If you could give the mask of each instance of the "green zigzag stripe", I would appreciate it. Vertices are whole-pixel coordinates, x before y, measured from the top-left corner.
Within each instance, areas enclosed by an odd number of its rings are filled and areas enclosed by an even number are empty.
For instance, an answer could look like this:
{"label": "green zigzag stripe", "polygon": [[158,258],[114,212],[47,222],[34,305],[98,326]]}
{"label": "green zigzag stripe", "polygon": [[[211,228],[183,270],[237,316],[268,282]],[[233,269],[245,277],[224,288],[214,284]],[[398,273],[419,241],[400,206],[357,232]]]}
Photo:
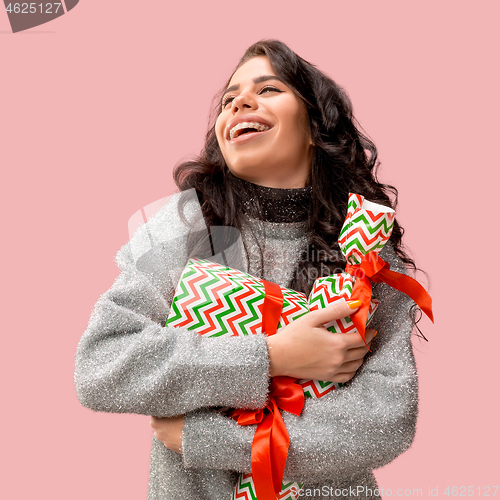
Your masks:
{"label": "green zigzag stripe", "polygon": [[351,225],[363,223],[363,227],[365,228],[372,234],[378,231],[383,227],[387,233],[393,228],[394,224],[394,218],[391,222],[387,217],[383,217],[374,225],[372,220],[362,211],[356,215],[356,218],[352,219]]}
{"label": "green zigzag stripe", "polygon": [[212,302],[211,298],[206,292],[206,287],[221,281],[216,278],[212,277],[208,282],[206,281],[198,286],[203,293],[201,299],[205,299],[205,303],[198,303],[194,309],[193,307],[192,313],[193,319],[195,316],[198,322],[189,326],[189,330],[196,329],[200,329],[207,325],[206,321],[202,314],[200,310],[204,307],[210,305]]}
{"label": "green zigzag stripe", "polygon": [[[235,305],[235,300],[231,300],[231,295],[238,295],[242,290],[246,290],[247,288],[239,283],[235,283],[236,286],[225,288],[219,297],[223,303],[229,309],[223,310],[219,313],[215,312],[213,318],[215,323],[219,325],[222,331],[209,335],[209,337],[217,337],[228,333],[232,333],[228,329],[223,319],[226,316],[239,312],[239,310]],[[200,290],[204,293],[205,298],[211,303],[213,302],[211,299],[210,293],[208,290],[208,286],[200,286]],[[218,272],[217,270],[207,270],[207,273],[212,274],[215,280],[219,281],[214,274]],[[205,320],[204,323],[207,327],[210,324]],[[235,280],[235,282],[242,281],[239,279]]]}
{"label": "green zigzag stripe", "polygon": [[[248,492],[252,500],[257,500],[253,487],[253,482],[251,477],[244,481],[249,481],[244,483],[243,482],[243,474],[240,474],[240,479],[238,485],[238,490],[246,489]],[[235,498],[235,492],[233,493],[234,497],[232,498]]]}
{"label": "green zigzag stripe", "polygon": [[[354,246],[360,251],[363,255],[367,253],[367,248],[362,241],[358,238],[354,238],[343,247],[344,251],[343,253],[348,253],[347,250]],[[375,245],[371,246],[369,246],[370,250],[375,250],[379,248],[383,248],[385,246],[386,242],[387,241],[382,241],[384,242],[379,242]]]}
{"label": "green zigzag stripe", "polygon": [[[343,323],[345,328],[348,328],[350,323],[351,325],[352,323],[352,322],[349,317],[347,317],[337,321],[337,323]],[[327,329],[333,333],[342,333],[342,331],[335,328],[335,324],[331,326]]]}
{"label": "green zigzag stripe", "polygon": [[320,308],[325,308],[328,304],[323,294],[318,294],[310,299],[309,304],[309,306],[315,305],[315,303],[319,303],[320,304]]}
{"label": "green zigzag stripe", "polygon": [[316,382],[320,385],[321,389],[325,389],[325,388],[330,386],[334,384],[333,382],[329,381],[318,381]]}
{"label": "green zigzag stripe", "polygon": [[[254,290],[260,288],[262,289],[260,295],[253,295],[253,297],[246,297],[243,301],[247,306],[252,315],[251,317],[247,317],[242,321],[240,320],[234,324],[242,329],[242,331],[237,333],[245,335],[249,335],[250,333],[246,327],[247,324],[259,320],[260,316],[258,312],[258,308],[254,307],[254,303],[263,300],[264,296],[264,286],[260,284],[254,284]],[[230,309],[215,314],[214,318],[218,320],[219,325],[223,328],[223,332],[210,335],[212,337],[219,336],[229,332],[223,320],[224,316],[230,315],[240,311],[236,306],[236,297],[232,298],[229,296],[234,295],[249,287],[241,284],[238,290],[233,289],[226,294],[223,294],[221,298]],[[215,275],[218,273],[218,270],[207,270],[207,273],[214,275],[214,279],[209,282],[200,285],[200,289],[204,295],[205,299],[211,303],[212,301],[208,289],[207,291],[208,286],[219,280]],[[197,310],[195,315],[202,320],[201,312]],[[241,278],[234,281],[242,281],[245,279]],[[207,322],[203,321],[204,325],[208,326]]]}
{"label": "green zigzag stripe", "polygon": [[340,240],[342,239],[345,232],[350,228],[350,224],[344,224],[344,225],[341,230],[339,234],[338,240]]}
{"label": "green zigzag stripe", "polygon": [[394,225],[394,217],[392,220],[388,217],[382,217],[375,226],[372,221],[369,217],[365,215],[365,212],[361,211],[355,215],[355,218],[351,218],[346,221],[341,230],[339,236],[339,240],[343,238],[344,234],[352,228],[352,226],[363,222],[363,226],[372,236],[375,232],[379,231],[382,226],[384,227],[386,233],[389,233],[392,229]]}
{"label": "green zigzag stripe", "polygon": [[245,300],[245,305],[246,303],[249,309],[253,316],[247,318],[243,318],[243,322],[240,318],[236,324],[241,328],[241,333],[244,335],[250,335],[251,331],[246,326],[253,323],[257,320],[260,320],[260,316],[258,312],[258,307],[254,306],[255,302],[261,301],[263,297],[255,297],[249,300]]}
{"label": "green zigzag stripe", "polygon": [[355,210],[361,206],[358,201],[355,197],[352,197],[348,203],[348,212],[351,207]]}
{"label": "green zigzag stripe", "polygon": [[196,270],[186,268],[186,272],[184,272],[179,283],[178,292],[181,291],[181,293],[176,295],[173,301],[171,309],[174,311],[174,315],[168,319],[165,326],[167,326],[170,324],[182,319],[183,317],[181,310],[177,305],[190,296],[188,289],[188,278],[195,274],[198,274]]}
{"label": "green zigzag stripe", "polygon": [[214,322],[220,326],[221,330],[220,332],[214,333],[207,336],[211,337],[216,337],[231,333],[227,327],[227,325],[224,320],[224,316],[230,316],[240,311],[238,309],[235,305],[235,301],[231,300],[230,295],[234,295],[240,292],[246,288],[240,285],[229,290],[228,293],[223,295],[223,299],[228,307],[226,310],[223,310],[219,313],[215,312],[213,318]]}

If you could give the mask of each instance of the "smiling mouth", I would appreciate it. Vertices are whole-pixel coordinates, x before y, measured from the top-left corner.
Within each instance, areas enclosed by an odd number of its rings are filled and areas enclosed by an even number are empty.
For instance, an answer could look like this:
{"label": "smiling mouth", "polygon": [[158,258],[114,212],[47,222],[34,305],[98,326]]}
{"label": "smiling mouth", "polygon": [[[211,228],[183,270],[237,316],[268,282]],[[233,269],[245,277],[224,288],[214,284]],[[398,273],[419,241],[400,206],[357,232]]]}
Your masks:
{"label": "smiling mouth", "polygon": [[252,133],[264,132],[271,129],[272,127],[259,123],[255,122],[243,122],[238,124],[230,130],[229,140],[232,140],[241,136],[245,134]]}

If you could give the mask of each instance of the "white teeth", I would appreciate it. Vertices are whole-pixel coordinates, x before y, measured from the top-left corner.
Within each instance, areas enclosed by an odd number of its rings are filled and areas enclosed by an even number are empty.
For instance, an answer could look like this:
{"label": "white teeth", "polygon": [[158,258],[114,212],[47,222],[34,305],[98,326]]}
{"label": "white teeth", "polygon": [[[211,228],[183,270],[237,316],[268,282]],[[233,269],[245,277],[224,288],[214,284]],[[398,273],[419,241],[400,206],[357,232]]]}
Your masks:
{"label": "white teeth", "polygon": [[260,123],[252,122],[242,122],[233,127],[230,131],[230,140],[234,139],[235,136],[237,131],[242,129],[249,128],[255,129],[261,132],[269,129],[272,128],[268,126]]}

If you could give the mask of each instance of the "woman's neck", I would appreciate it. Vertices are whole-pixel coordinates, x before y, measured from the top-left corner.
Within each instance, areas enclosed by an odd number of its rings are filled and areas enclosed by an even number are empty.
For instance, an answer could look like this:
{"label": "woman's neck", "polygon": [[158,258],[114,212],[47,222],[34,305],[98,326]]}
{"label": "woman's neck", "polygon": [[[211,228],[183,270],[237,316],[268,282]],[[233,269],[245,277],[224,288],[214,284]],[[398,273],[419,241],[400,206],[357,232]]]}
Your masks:
{"label": "woman's neck", "polygon": [[307,220],[312,198],[312,186],[308,186],[300,188],[288,189],[262,186],[239,178],[229,171],[227,173],[228,180],[237,190],[243,211],[249,216],[261,220],[269,222],[284,223],[299,222]]}

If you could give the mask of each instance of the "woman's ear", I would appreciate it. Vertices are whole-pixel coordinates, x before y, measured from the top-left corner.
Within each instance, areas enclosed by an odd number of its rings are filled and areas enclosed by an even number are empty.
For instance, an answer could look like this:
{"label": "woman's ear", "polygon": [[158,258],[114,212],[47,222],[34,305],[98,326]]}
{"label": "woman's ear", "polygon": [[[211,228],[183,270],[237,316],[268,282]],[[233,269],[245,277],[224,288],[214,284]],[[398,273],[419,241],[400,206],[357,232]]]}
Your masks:
{"label": "woman's ear", "polygon": [[315,144],[312,138],[312,134],[311,127],[309,124],[309,139],[308,144],[314,148],[315,146]]}
{"label": "woman's ear", "polygon": [[310,146],[315,147],[315,144],[312,138],[312,129],[311,122],[308,118],[307,123],[307,125],[309,141],[308,141]]}

